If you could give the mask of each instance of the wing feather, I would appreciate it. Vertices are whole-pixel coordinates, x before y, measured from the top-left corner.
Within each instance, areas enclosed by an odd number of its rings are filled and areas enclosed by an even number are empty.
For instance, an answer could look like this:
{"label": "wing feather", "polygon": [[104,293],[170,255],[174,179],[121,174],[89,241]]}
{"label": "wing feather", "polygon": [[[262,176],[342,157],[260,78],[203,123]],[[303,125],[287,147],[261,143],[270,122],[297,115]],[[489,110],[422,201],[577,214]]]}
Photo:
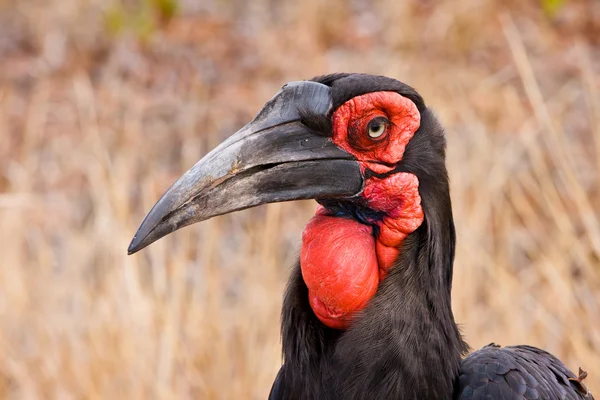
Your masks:
{"label": "wing feather", "polygon": [[464,400],[503,399],[525,400],[544,399],[577,400],[593,400],[592,396],[581,382],[585,375],[578,377],[572,372],[558,359],[545,351],[529,346],[514,346],[501,348],[495,344],[491,344],[471,354],[463,360],[459,377],[457,383],[456,399]]}

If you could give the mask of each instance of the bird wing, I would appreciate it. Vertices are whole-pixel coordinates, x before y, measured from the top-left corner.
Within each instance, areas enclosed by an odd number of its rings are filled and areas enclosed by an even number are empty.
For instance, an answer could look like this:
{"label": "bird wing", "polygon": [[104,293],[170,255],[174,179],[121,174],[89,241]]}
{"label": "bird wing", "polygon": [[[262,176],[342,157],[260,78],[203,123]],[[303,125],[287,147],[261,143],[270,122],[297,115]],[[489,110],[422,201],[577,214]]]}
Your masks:
{"label": "bird wing", "polygon": [[562,362],[552,355],[540,349],[529,346],[512,346],[503,348],[493,343],[467,356],[462,362],[454,398],[475,400],[482,399],[579,399],[594,400],[582,381],[588,375],[583,370],[578,377],[566,367]]}

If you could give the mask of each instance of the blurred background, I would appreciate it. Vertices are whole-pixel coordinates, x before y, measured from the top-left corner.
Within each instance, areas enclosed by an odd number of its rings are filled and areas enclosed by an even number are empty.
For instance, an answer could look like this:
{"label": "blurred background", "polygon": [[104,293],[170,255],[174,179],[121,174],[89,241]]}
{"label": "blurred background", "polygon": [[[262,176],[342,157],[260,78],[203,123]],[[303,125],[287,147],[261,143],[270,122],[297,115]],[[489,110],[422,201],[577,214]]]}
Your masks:
{"label": "blurred background", "polygon": [[475,349],[489,343],[536,345],[556,354],[575,372],[579,366],[589,371],[588,388],[600,394],[600,2],[596,0],[339,1],[143,0],[0,0],[0,399],[265,399],[280,364],[279,312],[286,279],[297,256],[302,228],[315,209],[315,202],[275,204],[220,217],[177,232],[133,256],[126,256],[127,246],[144,215],[173,181],[209,150],[248,121],[285,82],[338,71],[377,73],[397,78],[417,88],[448,129],[448,158],[458,238],[452,305],[467,341]]}

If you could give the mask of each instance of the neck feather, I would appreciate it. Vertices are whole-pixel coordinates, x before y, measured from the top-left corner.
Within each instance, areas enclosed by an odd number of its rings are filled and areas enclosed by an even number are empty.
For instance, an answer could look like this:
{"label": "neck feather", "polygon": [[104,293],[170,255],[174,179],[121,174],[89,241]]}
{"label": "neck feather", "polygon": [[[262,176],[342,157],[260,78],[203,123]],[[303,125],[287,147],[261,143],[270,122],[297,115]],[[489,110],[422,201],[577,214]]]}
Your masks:
{"label": "neck feather", "polygon": [[454,227],[450,216],[443,227],[427,221],[404,241],[400,257],[367,306],[355,319],[349,329],[342,331],[328,328],[317,319],[308,302],[308,292],[298,266],[292,277],[286,294],[282,316],[282,335],[284,362],[281,378],[287,393],[295,393],[291,398],[339,398],[350,399],[373,398],[450,398],[454,381],[458,374],[461,356],[467,350],[454,321],[450,303],[451,275],[445,270],[452,265],[454,242]]}

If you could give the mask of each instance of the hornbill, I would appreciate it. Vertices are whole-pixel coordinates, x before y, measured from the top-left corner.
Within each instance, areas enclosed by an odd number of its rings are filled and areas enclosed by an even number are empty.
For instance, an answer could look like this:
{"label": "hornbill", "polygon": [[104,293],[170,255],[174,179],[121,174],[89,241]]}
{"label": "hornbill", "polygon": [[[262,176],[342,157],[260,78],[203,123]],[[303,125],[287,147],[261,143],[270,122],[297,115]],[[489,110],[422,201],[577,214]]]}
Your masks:
{"label": "hornbill", "polygon": [[362,74],[334,74],[286,84],[264,107],[253,120],[210,152],[170,187],[145,218],[128,249],[130,255],[179,228],[215,216],[267,203],[314,198],[320,205],[303,232],[300,257],[290,279],[284,299],[281,330],[284,361],[268,398],[272,399],[593,399],[583,383],[584,371],[577,376],[551,354],[530,346],[501,347],[491,344],[463,358],[467,350],[451,311],[451,289],[455,244],[455,235],[445,158],[445,131],[415,89],[392,78]]}

